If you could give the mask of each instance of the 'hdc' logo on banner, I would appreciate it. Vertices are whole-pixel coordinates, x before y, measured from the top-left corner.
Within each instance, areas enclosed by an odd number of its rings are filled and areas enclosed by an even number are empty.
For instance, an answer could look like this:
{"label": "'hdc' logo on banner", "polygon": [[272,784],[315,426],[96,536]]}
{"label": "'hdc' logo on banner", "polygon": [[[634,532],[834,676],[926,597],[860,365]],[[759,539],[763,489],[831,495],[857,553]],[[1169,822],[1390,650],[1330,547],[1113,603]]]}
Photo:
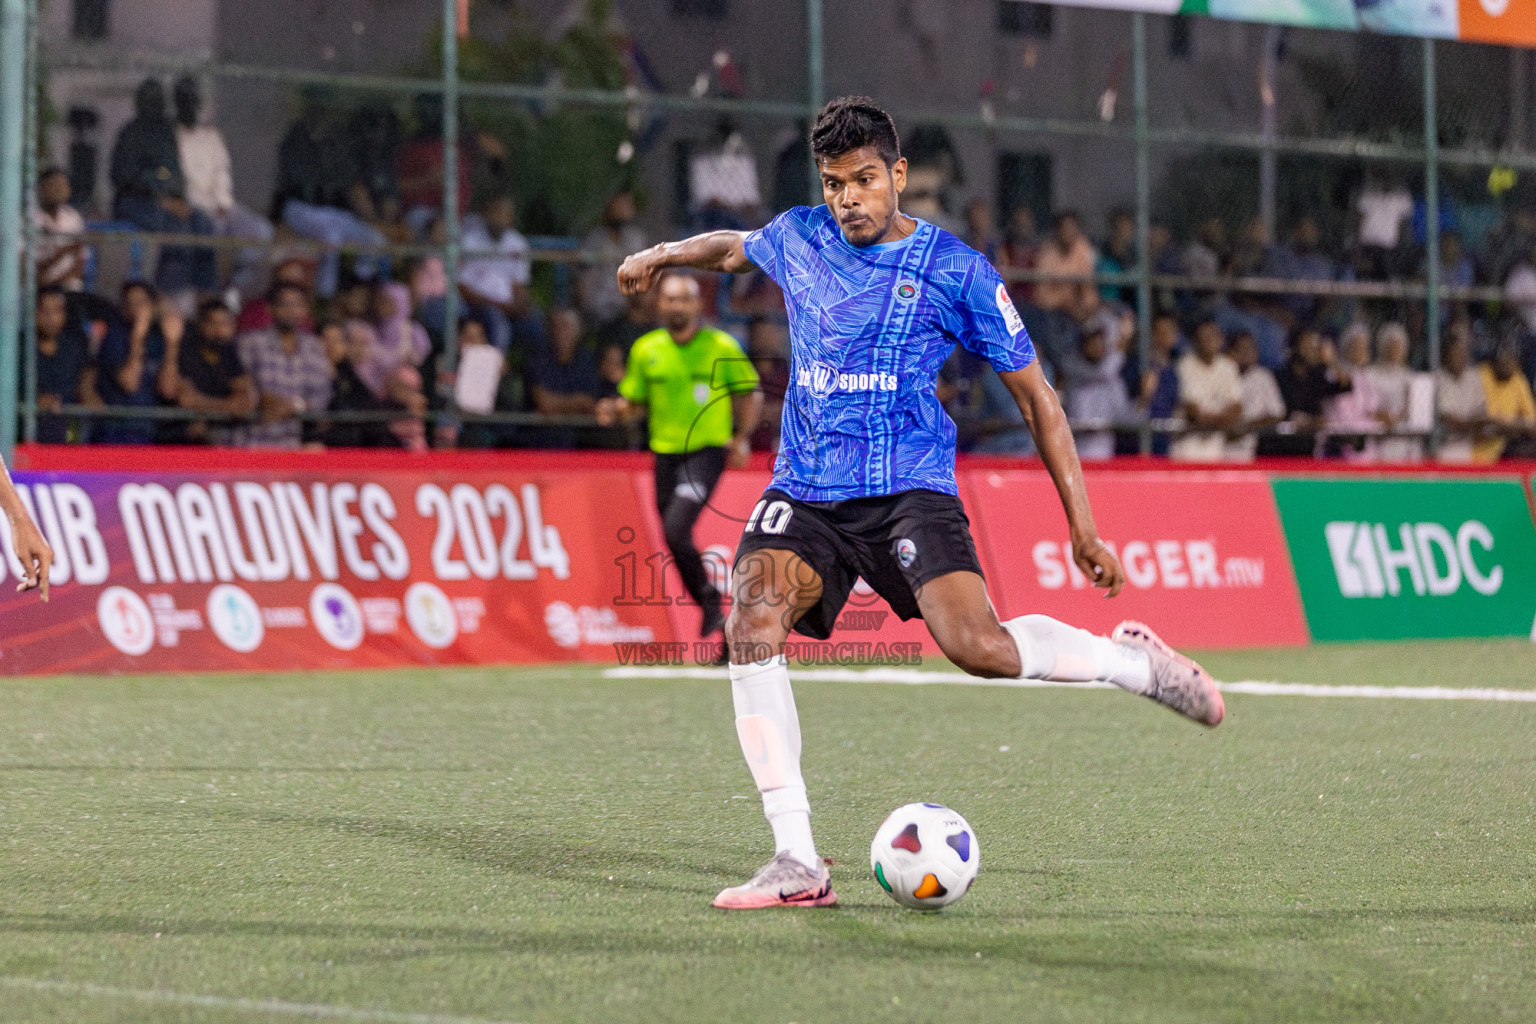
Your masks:
{"label": "'hdc' logo on banner", "polygon": [[1403,591],[1403,573],[1415,595],[1445,596],[1457,593],[1464,581],[1481,596],[1497,595],[1505,579],[1502,565],[1493,565],[1485,571],[1474,557],[1474,545],[1486,554],[1494,548],[1494,538],[1487,526],[1475,519],[1461,523],[1455,534],[1438,522],[1401,523],[1392,536],[1385,524],[1347,521],[1328,522],[1323,529],[1341,595],[1347,598],[1395,596]]}

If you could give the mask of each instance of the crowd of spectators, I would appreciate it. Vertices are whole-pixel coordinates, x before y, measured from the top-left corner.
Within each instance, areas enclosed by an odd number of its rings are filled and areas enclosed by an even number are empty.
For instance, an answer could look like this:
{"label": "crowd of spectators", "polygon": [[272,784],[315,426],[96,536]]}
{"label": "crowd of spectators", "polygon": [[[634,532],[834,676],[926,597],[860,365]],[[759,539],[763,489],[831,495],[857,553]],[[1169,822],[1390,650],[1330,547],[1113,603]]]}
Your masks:
{"label": "crowd of spectators", "polygon": [[[630,346],[658,323],[653,295],[620,295],[614,272],[624,257],[648,244],[632,193],[612,194],[579,246],[585,260],[557,295],[538,285],[497,140],[467,125],[457,159],[461,259],[456,300],[436,246],[448,241],[442,206],[446,169],[440,96],[419,97],[406,123],[389,104],[343,105],[326,89],[310,88],[279,149],[275,191],[265,216],[237,203],[230,154],[218,127],[204,122],[198,82],[184,77],[170,86],[146,79],[112,150],[110,226],[166,234],[153,264],[109,299],[93,292],[94,259],[64,171],[45,169],[36,186],[38,439],[49,442],[445,447],[626,445],[635,439],[596,427],[592,412],[622,378]],[[1300,216],[1276,245],[1256,220],[1231,241],[1221,218],[1202,221],[1181,244],[1164,224],[1151,224],[1148,258],[1158,278],[1145,346],[1137,334],[1137,225],[1123,210],[1111,214],[1097,243],[1074,212],[1058,212],[1044,233],[1026,206],[999,220],[982,199],[965,204],[961,232],[1000,269],[1068,413],[1084,460],[1143,451],[1187,461],[1241,461],[1286,454],[1368,461],[1486,461],[1533,452],[1536,418],[1528,376],[1536,359],[1536,204],[1521,204],[1470,248],[1453,229],[1441,234],[1441,282],[1456,287],[1502,285],[1502,305],[1457,293],[1441,304],[1442,365],[1429,372],[1423,299],[1362,298],[1342,290],[1254,286],[1254,279],[1322,284],[1423,279],[1423,247],[1415,244],[1416,199],[1403,185],[1372,176],[1359,194],[1351,237],[1330,249],[1314,219]],[[701,280],[708,312],[739,337],[763,380],[768,412],[754,445],[772,451],[790,363],[781,294],[763,274],[732,281]],[[1016,405],[991,369],[957,349],[937,385],[970,452],[1028,453],[1033,444]],[[689,211],[695,228],[712,218],[751,227],[756,178]],[[715,162],[751,169],[726,139]],[[455,333],[464,373],[451,372],[445,339]],[[145,410],[144,414],[95,415],[101,407]]]}
{"label": "crowd of spectators", "polygon": [[[1148,234],[1155,283],[1144,366],[1133,287],[1107,277],[1138,267],[1134,220],[1122,211],[1109,216],[1102,245],[1095,245],[1071,210],[1055,214],[1049,233],[1039,234],[1029,208],[1014,209],[1000,233],[979,200],[967,208],[967,242],[998,265],[1074,426],[1080,453],[1088,460],[1140,452],[1149,436],[1151,453],[1185,461],[1250,461],[1258,456],[1297,455],[1371,462],[1470,462],[1536,454],[1536,409],[1529,382],[1536,365],[1536,212],[1521,205],[1471,252],[1453,228],[1441,235],[1442,284],[1463,289],[1441,303],[1441,363],[1430,372],[1424,300],[1366,297],[1332,285],[1369,281],[1422,282],[1425,264],[1410,227],[1416,204],[1406,188],[1372,178],[1359,196],[1354,240],[1338,252],[1327,249],[1313,217],[1297,218],[1284,245],[1273,245],[1257,220],[1230,246],[1221,219],[1203,221],[1181,247],[1164,225],[1153,222]],[[971,450],[1029,452],[1031,441],[996,395],[995,373],[961,353],[952,358],[942,374],[941,393]],[[1465,289],[1502,284],[1502,302],[1476,301]]]}

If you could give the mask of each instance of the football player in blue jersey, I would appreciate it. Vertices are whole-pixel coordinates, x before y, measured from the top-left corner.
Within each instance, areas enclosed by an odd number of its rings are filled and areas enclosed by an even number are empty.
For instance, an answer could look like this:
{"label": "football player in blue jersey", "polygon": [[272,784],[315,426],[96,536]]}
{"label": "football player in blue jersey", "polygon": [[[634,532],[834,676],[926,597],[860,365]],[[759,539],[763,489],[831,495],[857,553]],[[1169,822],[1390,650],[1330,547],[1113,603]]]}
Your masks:
{"label": "football player in blue jersey", "polygon": [[721,891],[713,905],[731,910],[835,903],[829,872],[815,851],[800,760],[800,730],[783,648],[790,631],[825,639],[860,575],[904,620],[920,615],[943,652],[964,671],[978,676],[1073,681],[1107,680],[1212,727],[1224,718],[1223,699],[1212,678],[1138,622],[1123,622],[1106,639],[1038,614],[999,622],[987,592],[955,480],[955,428],[935,395],[936,372],[957,343],[994,366],[1019,406],[1063,503],[1077,567],[1113,597],[1124,583],[1122,567],[1097,534],[1068,422],[1035,357],[1033,345],[996,269],[951,234],[899,211],[907,171],[893,121],[867,97],[844,97],[826,105],[811,130],[811,148],[821,176],[825,206],[789,209],[757,232],[716,231],[660,245],[628,257],[618,274],[624,293],[646,290],[671,266],[741,274],[761,267],[784,291],[792,341],[791,372],[773,481],[747,519],[735,562],[732,610],[726,627],[737,732],[775,837],[776,856],[747,883]]}

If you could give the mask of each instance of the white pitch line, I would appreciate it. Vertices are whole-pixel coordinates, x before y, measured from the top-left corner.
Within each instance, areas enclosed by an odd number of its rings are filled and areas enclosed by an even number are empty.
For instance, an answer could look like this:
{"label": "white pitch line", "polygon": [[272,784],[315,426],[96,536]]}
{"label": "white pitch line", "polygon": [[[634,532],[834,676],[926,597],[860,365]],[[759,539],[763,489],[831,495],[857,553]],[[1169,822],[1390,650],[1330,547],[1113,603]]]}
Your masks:
{"label": "white pitch line", "polygon": [[[1217,684],[1224,693],[1249,695],[1376,699],[1457,700],[1536,703],[1536,691],[1482,688],[1412,687],[1386,687],[1289,683],[1265,681],[1240,681]],[[818,682],[891,683],[913,685],[936,684],[1025,688],[1116,689],[1113,684],[1102,682],[1078,683],[1020,679],[986,679],[953,672],[893,668],[863,669],[793,669],[793,679]],[[727,676],[722,669],[695,667],[629,667],[607,668],[602,674],[607,678],[655,678],[722,679]]]}
{"label": "white pitch line", "polygon": [[298,1003],[272,999],[248,999],[184,993],[159,989],[142,990],[95,984],[9,976],[0,976],[0,988],[50,993],[60,995],[136,1001],[146,1003],[185,1006],[316,1019],[362,1022],[369,1024],[511,1024],[483,1019],[446,1015],[383,1011],[327,1004]]}

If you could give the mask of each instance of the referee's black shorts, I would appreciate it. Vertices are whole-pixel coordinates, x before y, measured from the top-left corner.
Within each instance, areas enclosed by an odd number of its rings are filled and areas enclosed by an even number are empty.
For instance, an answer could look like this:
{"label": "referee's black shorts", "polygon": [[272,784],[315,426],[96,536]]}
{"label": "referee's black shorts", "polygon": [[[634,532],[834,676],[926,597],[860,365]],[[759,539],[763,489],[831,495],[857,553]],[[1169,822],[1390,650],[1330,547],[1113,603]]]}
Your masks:
{"label": "referee's black shorts", "polygon": [[891,495],[826,502],[803,502],[770,487],[747,521],[735,558],[735,572],[742,572],[753,551],[781,548],[795,553],[822,578],[822,598],[793,626],[795,631],[816,639],[827,639],[858,577],[862,576],[904,621],[922,616],[914,592],[929,580],[959,570],[983,575],[963,505],[957,497],[930,490],[913,490]]}

